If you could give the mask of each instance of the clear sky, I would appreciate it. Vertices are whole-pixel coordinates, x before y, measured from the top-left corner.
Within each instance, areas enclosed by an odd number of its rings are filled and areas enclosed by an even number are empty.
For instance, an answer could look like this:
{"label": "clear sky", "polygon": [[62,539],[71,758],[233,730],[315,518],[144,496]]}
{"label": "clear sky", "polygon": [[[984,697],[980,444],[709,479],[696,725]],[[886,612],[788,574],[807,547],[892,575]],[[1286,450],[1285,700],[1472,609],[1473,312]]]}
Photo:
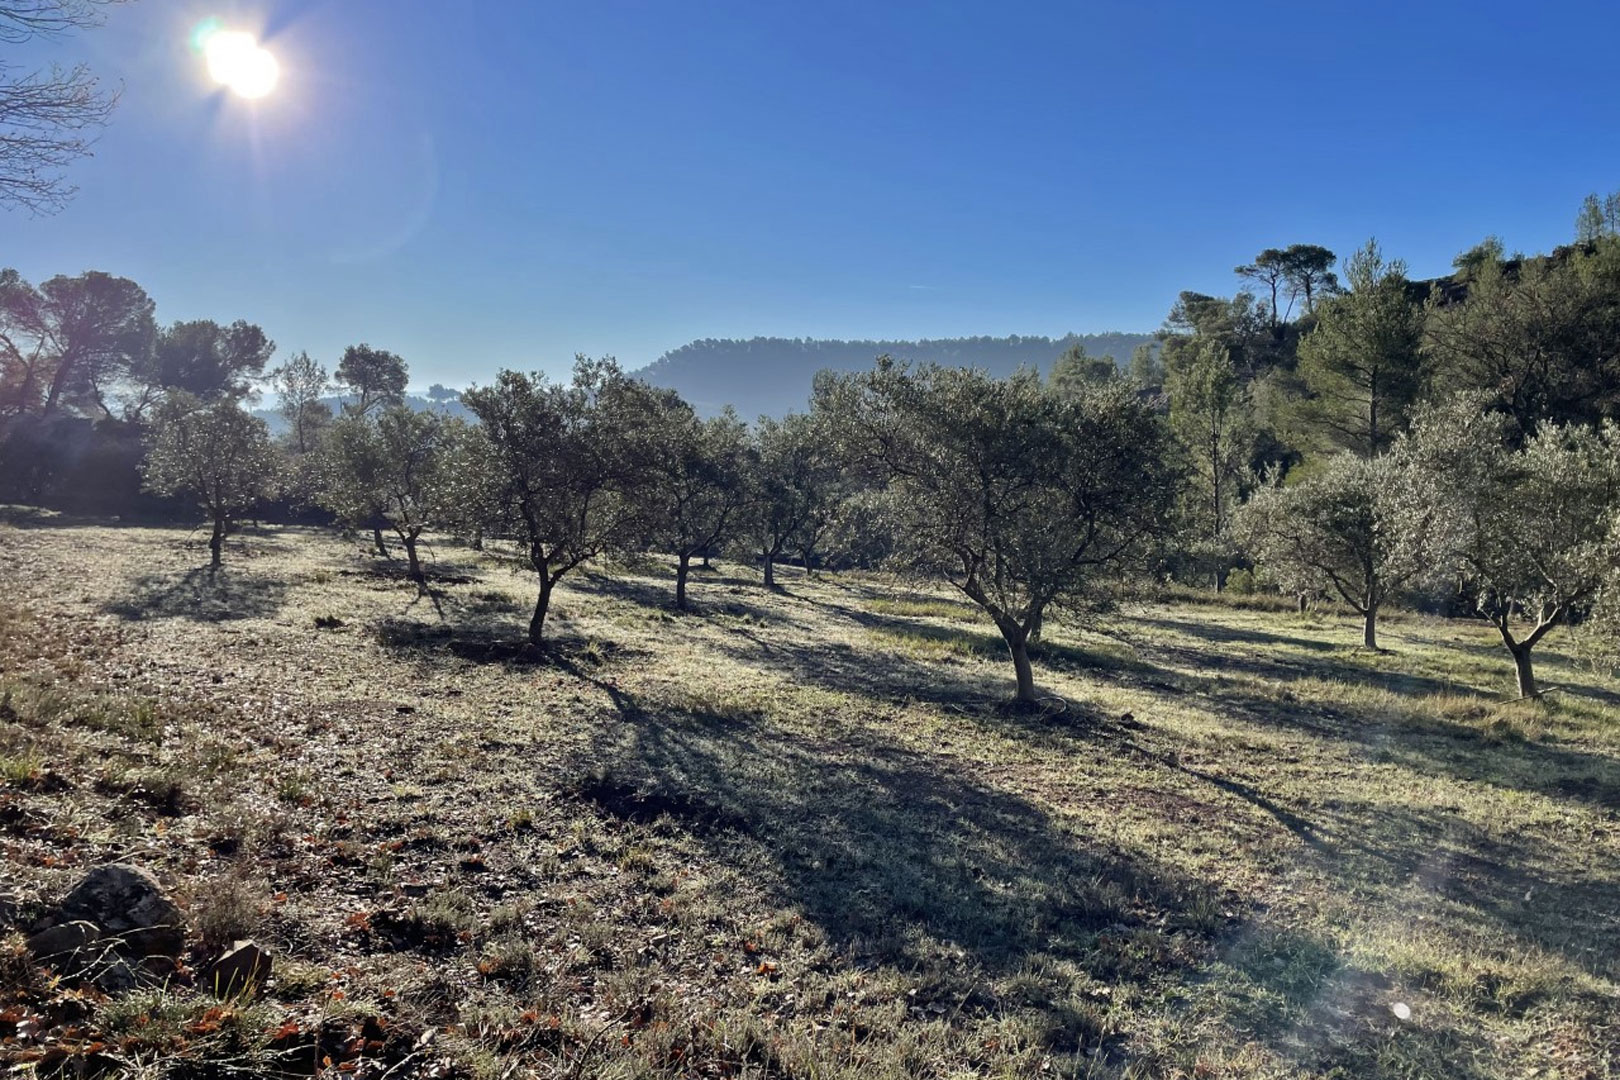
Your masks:
{"label": "clear sky", "polygon": [[[1582,195],[1620,188],[1620,66],[1611,62],[1620,3],[1480,0],[1293,2],[923,2],[919,0],[569,0],[242,0],[142,0],[113,11],[105,27],[13,60],[84,59],[124,93],[93,158],[75,168],[79,197],[51,219],[0,212],[0,261],[35,279],[94,268],[133,277],[155,297],[160,317],[259,321],[285,352],[303,348],[332,364],[344,344],[363,340],[404,354],[417,384],[485,380],[502,365],[562,372],[575,352],[615,355],[634,368],[695,337],[902,337],[1154,329],[1181,288],[1233,292],[1232,268],[1264,247],[1314,241],[1345,254],[1372,234],[1421,277],[1448,271],[1451,256],[1495,232],[1511,249],[1542,250],[1569,239]],[[207,16],[259,34],[283,68],[276,91],[252,104],[213,88],[187,38]]]}

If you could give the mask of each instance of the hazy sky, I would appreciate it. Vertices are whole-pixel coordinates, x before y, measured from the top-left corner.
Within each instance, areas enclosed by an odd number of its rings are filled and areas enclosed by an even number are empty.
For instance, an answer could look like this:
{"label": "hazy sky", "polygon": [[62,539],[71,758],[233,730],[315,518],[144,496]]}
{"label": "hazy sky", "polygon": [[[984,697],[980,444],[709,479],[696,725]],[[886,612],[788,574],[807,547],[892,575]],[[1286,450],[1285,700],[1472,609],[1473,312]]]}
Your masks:
{"label": "hazy sky", "polygon": [[[615,355],[634,368],[697,336],[895,337],[1154,329],[1180,289],[1233,292],[1232,266],[1267,246],[1316,241],[1344,254],[1372,234],[1421,277],[1446,271],[1453,255],[1494,231],[1513,249],[1540,250],[1568,240],[1581,196],[1620,188],[1620,68],[1610,62],[1620,4],[1477,0],[1294,2],[848,2],[284,0],[231,4],[138,0],[86,35],[11,59],[82,58],[124,92],[94,159],[77,166],[78,199],[52,219],[0,212],[0,261],[35,279],[96,268],[135,278],[157,299],[159,317],[256,320],[282,347],[334,361],[344,344],[363,340],[405,354],[416,384],[486,380],[501,365],[564,371],[575,351]],[[187,38],[207,16],[259,34],[283,66],[278,90],[253,104],[215,90]]]}

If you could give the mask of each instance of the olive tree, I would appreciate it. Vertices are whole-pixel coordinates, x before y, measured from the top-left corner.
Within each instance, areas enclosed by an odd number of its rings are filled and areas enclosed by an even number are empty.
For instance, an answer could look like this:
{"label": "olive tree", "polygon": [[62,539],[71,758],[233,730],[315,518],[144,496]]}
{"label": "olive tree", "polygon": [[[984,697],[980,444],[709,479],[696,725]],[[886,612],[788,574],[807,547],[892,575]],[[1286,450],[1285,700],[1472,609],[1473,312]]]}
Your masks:
{"label": "olive tree", "polygon": [[1029,370],[1000,380],[981,371],[927,366],[911,368],[884,357],[871,372],[818,376],[816,405],[835,420],[850,469],[869,468],[887,482],[898,528],[899,558],[913,571],[942,576],[990,615],[1005,642],[1015,669],[1017,701],[1032,702],[1035,692],[1028,646],[1048,610],[1060,605],[1082,608],[1106,603],[1105,580],[1126,567],[1168,524],[1176,479],[1168,463],[1163,425],[1122,380],[1054,392]]}
{"label": "olive tree", "polygon": [[204,406],[186,394],[171,395],[147,435],[147,456],[143,468],[145,488],[159,495],[195,497],[213,525],[210,541],[211,567],[221,566],[223,544],[232,524],[245,512],[272,493],[276,476],[276,457],[266,424],[226,398]]}
{"label": "olive tree", "polygon": [[269,373],[269,382],[277,397],[277,411],[288,424],[289,443],[299,456],[310,452],[316,445],[319,434],[332,420],[332,408],[320,400],[330,390],[331,382],[325,367],[302,350]]}
{"label": "olive tree", "polygon": [[823,416],[792,412],[780,420],[762,416],[753,429],[748,466],[751,498],[746,512],[750,546],[762,563],[765,587],[775,587],[775,563],[790,549],[801,552],[809,569],[809,554],[832,523],[837,507],[837,466],[829,446]]}
{"label": "olive tree", "polygon": [[1555,628],[1584,613],[1613,585],[1620,561],[1620,430],[1611,421],[1602,427],[1546,424],[1516,452],[1508,445],[1517,434],[1516,417],[1480,409],[1483,397],[1467,395],[1419,414],[1411,441],[1415,456],[1438,481],[1435,488],[1446,526],[1447,561],[1473,600],[1478,615],[1493,624],[1513,661],[1520,696],[1540,696],[1531,658],[1535,646]]}
{"label": "olive tree", "polygon": [[353,414],[335,422],[322,447],[318,501],[344,521],[357,527],[381,519],[399,538],[407,557],[409,575],[419,586],[425,583],[418,550],[421,534],[450,516],[453,491],[447,482],[450,448],[456,440],[457,423],[437,413],[416,411],[396,404],[372,416]]}
{"label": "olive tree", "polygon": [[1274,481],[1256,491],[1235,517],[1234,537],[1281,589],[1299,595],[1319,592],[1335,594],[1363,618],[1363,647],[1378,649],[1377,616],[1389,599],[1434,570],[1441,529],[1432,484],[1401,454],[1366,460],[1344,451],[1329,458],[1307,478],[1288,487]]}
{"label": "olive tree", "polygon": [[658,392],[656,418],[650,436],[641,492],[637,501],[644,512],[654,546],[676,557],[676,608],[687,610],[687,586],[692,556],[708,553],[723,544],[736,529],[749,493],[743,478],[748,429],[729,409],[719,417],[703,420],[673,391]]}
{"label": "olive tree", "polygon": [[595,361],[577,359],[571,383],[554,383],[542,375],[502,371],[491,386],[468,389],[461,400],[478,419],[489,447],[485,459],[494,472],[492,494],[501,516],[510,521],[540,582],[528,635],[533,645],[542,646],[545,620],[556,583],[586,560],[635,541],[641,521],[634,494],[643,467],[644,443],[654,417],[650,389],[623,374],[611,360]]}

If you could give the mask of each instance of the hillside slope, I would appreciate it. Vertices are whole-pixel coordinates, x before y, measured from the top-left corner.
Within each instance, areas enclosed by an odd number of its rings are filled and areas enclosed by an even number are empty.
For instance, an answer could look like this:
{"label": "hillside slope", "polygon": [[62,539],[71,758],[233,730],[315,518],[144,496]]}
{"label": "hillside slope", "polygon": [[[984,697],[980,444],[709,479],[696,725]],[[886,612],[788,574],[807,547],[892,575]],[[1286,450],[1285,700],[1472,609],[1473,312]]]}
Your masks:
{"label": "hillside slope", "polygon": [[1005,375],[1025,366],[1047,371],[1061,354],[1077,343],[1093,356],[1110,355],[1125,365],[1138,344],[1155,341],[1151,334],[1105,333],[1052,338],[1041,336],[981,337],[911,341],[790,339],[757,337],[749,340],[701,339],[671,351],[636,373],[658,386],[675,389],[703,413],[715,413],[729,403],[746,419],[759,415],[779,415],[805,407],[815,373],[821,369],[857,370],[869,367],[877,356],[885,354],[907,360],[984,368],[997,375]]}

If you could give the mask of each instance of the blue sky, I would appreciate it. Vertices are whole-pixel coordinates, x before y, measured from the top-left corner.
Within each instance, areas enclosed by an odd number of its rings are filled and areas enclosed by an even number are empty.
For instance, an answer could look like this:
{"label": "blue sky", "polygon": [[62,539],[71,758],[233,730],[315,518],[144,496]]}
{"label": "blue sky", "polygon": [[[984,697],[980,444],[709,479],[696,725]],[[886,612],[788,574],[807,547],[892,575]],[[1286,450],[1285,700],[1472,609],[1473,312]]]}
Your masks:
{"label": "blue sky", "polygon": [[[363,340],[404,354],[417,384],[486,380],[502,365],[562,372],[578,351],[639,365],[697,336],[900,337],[1154,329],[1180,289],[1233,292],[1231,268],[1264,247],[1314,241],[1344,254],[1373,234],[1420,277],[1447,271],[1452,255],[1494,232],[1512,249],[1542,250],[1567,240],[1582,195],[1620,188],[1620,68],[1603,59],[1620,23],[1620,4],[1545,2],[1104,3],[742,2],[295,0],[229,3],[141,0],[113,12],[105,27],[15,59],[84,59],[124,93],[94,158],[75,168],[78,199],[51,219],[0,212],[0,261],[35,279],[94,268],[134,277],[156,298],[160,317],[256,320],[285,351],[304,349],[332,364],[345,344]],[[213,89],[187,39],[207,16],[259,34],[283,65],[277,92],[253,105]]]}

